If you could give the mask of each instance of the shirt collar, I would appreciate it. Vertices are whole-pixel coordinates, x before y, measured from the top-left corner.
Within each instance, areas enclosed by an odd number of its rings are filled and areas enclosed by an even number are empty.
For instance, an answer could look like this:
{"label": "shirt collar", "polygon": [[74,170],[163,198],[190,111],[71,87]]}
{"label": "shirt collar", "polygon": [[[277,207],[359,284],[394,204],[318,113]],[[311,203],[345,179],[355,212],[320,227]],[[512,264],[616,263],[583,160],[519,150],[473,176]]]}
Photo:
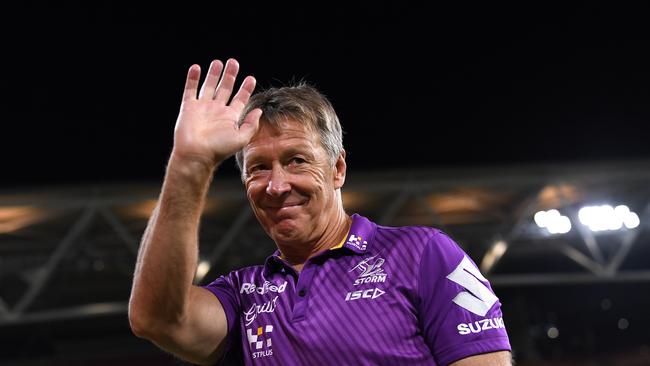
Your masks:
{"label": "shirt collar", "polygon": [[[358,214],[353,214],[351,226],[341,247],[332,248],[333,251],[338,251],[346,248],[357,254],[363,254],[369,251],[376,229],[376,224],[365,217]],[[271,256],[267,257],[264,266],[264,275],[268,276],[273,273],[283,269],[290,268],[293,270],[290,265],[280,258],[280,251],[276,250]]]}
{"label": "shirt collar", "polygon": [[352,223],[346,240],[342,247],[349,249],[358,254],[366,253],[370,247],[375,233],[376,225],[367,218],[357,214],[352,214]]}

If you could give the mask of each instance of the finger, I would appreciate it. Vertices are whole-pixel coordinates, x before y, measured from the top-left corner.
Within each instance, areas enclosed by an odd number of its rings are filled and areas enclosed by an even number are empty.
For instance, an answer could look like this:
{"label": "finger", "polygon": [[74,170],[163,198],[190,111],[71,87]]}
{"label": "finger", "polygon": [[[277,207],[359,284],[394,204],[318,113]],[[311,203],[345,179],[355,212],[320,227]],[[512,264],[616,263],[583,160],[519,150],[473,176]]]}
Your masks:
{"label": "finger", "polygon": [[199,65],[194,64],[189,68],[187,76],[183,96],[183,101],[194,99],[196,98],[197,90],[201,71]]}
{"label": "finger", "polygon": [[230,98],[234,85],[235,81],[239,68],[238,62],[234,59],[229,59],[226,64],[224,72],[222,77],[217,87],[215,96],[215,100],[221,103],[226,104]]}
{"label": "finger", "polygon": [[258,108],[255,108],[247,114],[240,127],[238,128],[243,135],[246,141],[250,141],[259,128],[259,120],[262,114],[262,110]]}
{"label": "finger", "polygon": [[239,90],[232,100],[230,105],[233,109],[239,113],[243,110],[245,106],[253,92],[256,84],[256,79],[251,76],[247,76],[244,80]]}
{"label": "finger", "polygon": [[223,63],[219,60],[214,60],[211,64],[209,69],[205,80],[202,86],[199,94],[199,98],[208,98],[212,99],[214,96],[215,89],[219,81],[221,73],[223,69]]}

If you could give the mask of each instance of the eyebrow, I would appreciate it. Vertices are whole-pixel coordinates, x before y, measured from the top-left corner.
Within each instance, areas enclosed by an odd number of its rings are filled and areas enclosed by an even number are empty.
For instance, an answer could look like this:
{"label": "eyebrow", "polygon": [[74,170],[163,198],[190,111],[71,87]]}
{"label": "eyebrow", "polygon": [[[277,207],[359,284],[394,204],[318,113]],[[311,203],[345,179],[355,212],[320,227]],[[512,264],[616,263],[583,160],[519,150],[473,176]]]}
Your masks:
{"label": "eyebrow", "polygon": [[306,145],[300,145],[298,146],[293,146],[289,148],[286,151],[282,152],[286,155],[293,155],[297,153],[299,153],[313,157],[314,155],[311,148]]}
{"label": "eyebrow", "polygon": [[[315,154],[311,151],[313,151],[309,144],[300,144],[300,145],[288,147],[287,149],[282,152],[282,158],[299,153],[313,159],[315,158]],[[244,159],[244,166],[245,168],[253,164],[255,164],[265,160],[266,154],[254,154],[246,153]]]}

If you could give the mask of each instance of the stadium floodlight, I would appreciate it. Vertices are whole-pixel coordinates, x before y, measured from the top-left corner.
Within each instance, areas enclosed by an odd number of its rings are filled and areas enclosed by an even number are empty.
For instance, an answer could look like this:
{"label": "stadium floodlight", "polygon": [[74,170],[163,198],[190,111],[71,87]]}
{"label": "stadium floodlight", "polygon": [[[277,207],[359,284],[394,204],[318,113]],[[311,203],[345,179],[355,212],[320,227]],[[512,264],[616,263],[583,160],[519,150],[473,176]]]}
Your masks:
{"label": "stadium floodlight", "polygon": [[623,205],[613,206],[604,204],[606,205],[592,206],[586,206],[580,209],[578,215],[580,222],[594,232],[620,230],[624,226],[628,229],[636,228],[640,222],[638,215],[635,213],[630,211],[628,206]]}
{"label": "stadium floodlight", "polygon": [[559,211],[555,209],[552,209],[547,211],[541,211],[537,212],[534,216],[534,220],[538,227],[546,229],[549,233],[554,234],[563,234],[568,233],[571,229],[571,223],[568,217],[561,215]]}
{"label": "stadium floodlight", "polygon": [[498,240],[500,241],[495,242],[491,247],[486,253],[483,258],[481,264],[481,270],[485,273],[489,273],[497,262],[504,254],[508,248],[508,244],[502,240]]}
{"label": "stadium floodlight", "polygon": [[639,226],[640,222],[640,220],[637,214],[633,212],[631,212],[624,218],[623,222],[625,226],[629,229],[633,229]]}
{"label": "stadium floodlight", "polygon": [[206,260],[202,260],[198,263],[195,275],[195,281],[200,282],[209,271],[211,269],[211,265],[209,261]]}

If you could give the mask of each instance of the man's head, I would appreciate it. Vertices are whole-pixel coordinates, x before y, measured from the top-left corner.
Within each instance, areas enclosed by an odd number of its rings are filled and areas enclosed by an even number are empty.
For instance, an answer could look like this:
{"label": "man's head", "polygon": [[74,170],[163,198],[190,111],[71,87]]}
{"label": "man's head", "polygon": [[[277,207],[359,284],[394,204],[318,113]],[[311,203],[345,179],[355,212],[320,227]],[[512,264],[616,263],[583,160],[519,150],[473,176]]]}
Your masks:
{"label": "man's head", "polygon": [[[341,125],[332,105],[326,97],[313,87],[305,83],[301,83],[297,85],[277,88],[271,88],[253,95],[247,104],[242,116],[246,115],[251,110],[258,108],[262,110],[262,116],[260,120],[260,125],[267,124],[277,127],[282,122],[288,119],[300,122],[319,135],[321,144],[333,163],[343,150]],[[236,161],[243,178],[245,180],[245,171],[243,167],[243,150],[236,153]]]}
{"label": "man's head", "polygon": [[340,190],[344,182],[346,173],[345,152],[342,146],[342,130],[337,117],[329,101],[313,87],[302,84],[297,86],[270,89],[253,96],[247,105],[246,112],[258,107],[263,110],[259,129],[253,138],[236,156],[252,209],[264,229],[277,243],[300,244],[317,240],[343,213]]}

